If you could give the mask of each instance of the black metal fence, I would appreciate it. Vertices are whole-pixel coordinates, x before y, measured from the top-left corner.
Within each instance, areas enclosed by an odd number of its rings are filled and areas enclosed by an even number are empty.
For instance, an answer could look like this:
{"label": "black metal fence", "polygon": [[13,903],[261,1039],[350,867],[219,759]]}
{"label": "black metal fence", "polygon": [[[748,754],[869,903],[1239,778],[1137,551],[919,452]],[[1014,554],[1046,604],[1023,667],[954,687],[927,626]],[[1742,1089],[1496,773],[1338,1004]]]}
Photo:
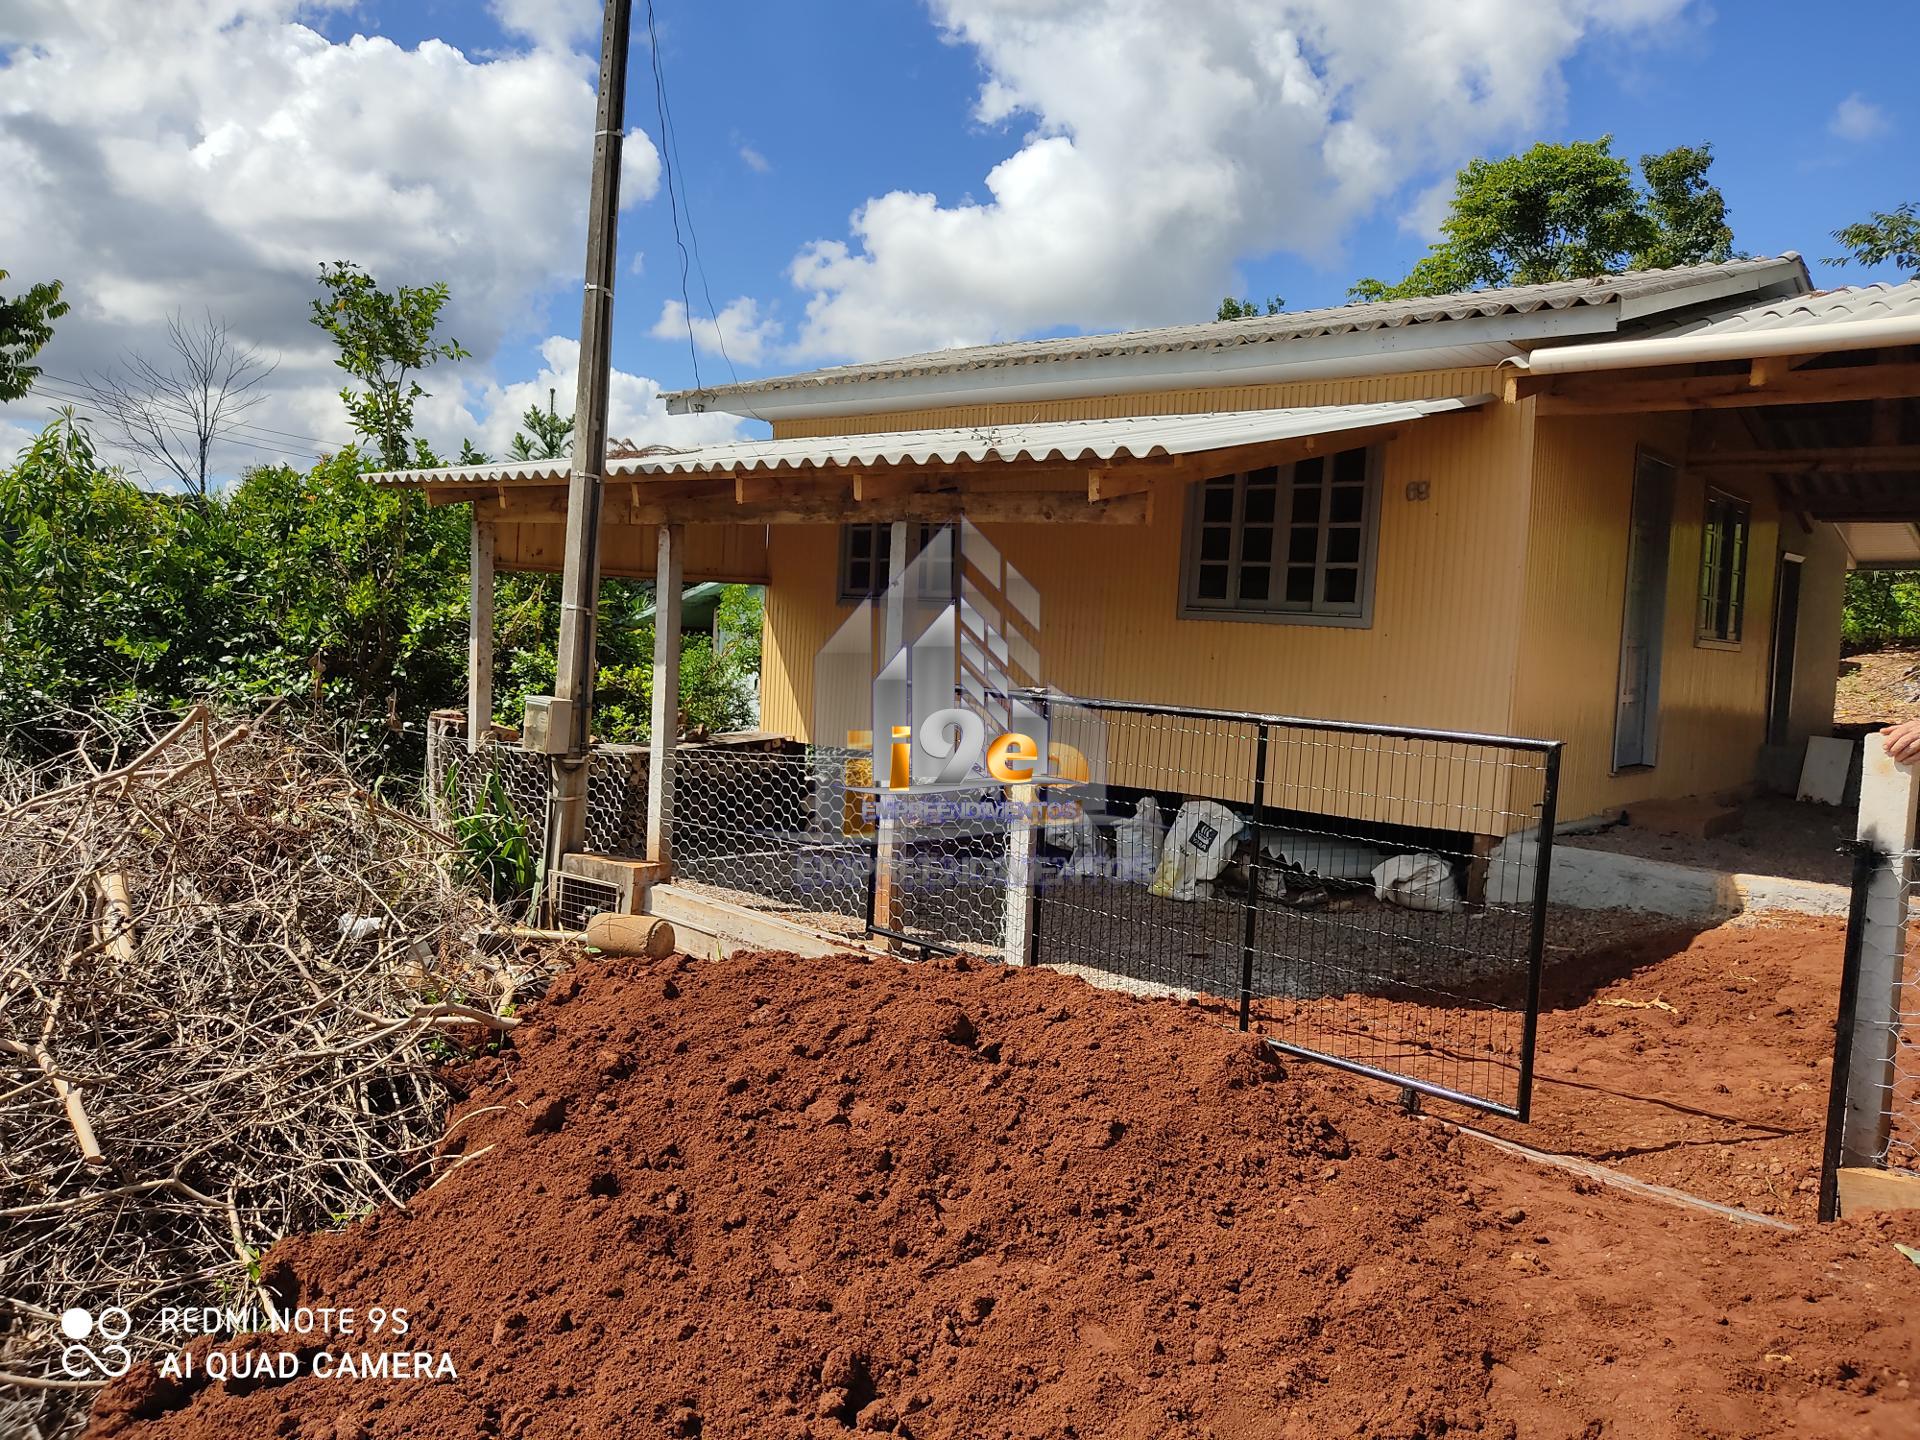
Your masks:
{"label": "black metal fence", "polygon": [[1845,1179],[1883,1177],[1920,1198],[1920,926],[1915,923],[1918,851],[1882,851],[1862,843],[1856,852],[1843,964],[1819,1202],[1819,1218],[1830,1221],[1840,1214]]}
{"label": "black metal fence", "polygon": [[1553,741],[1116,702],[1054,699],[1049,714],[1051,742],[1099,759],[1107,780],[1095,814],[1042,831],[1033,878],[1029,958],[1147,993],[1212,997],[1281,1048],[1416,1091],[1525,1120],[1529,1110],[1560,745]]}
{"label": "black metal fence", "polygon": [[[1044,696],[1052,747],[1091,760],[1090,783],[1044,789],[1032,797],[1053,817],[1031,829],[992,815],[1000,786],[939,797],[956,815],[889,822],[876,815],[869,753],[798,745],[772,751],[681,747],[672,807],[675,883],[849,939],[879,934],[920,952],[956,951],[1071,969],[1096,983],[1151,994],[1206,997],[1283,1049],[1430,1095],[1525,1120],[1529,1110],[1560,744],[1480,734]],[[589,840],[609,853],[628,853],[644,807],[645,755],[596,756]],[[486,774],[509,774],[516,812],[544,814],[521,797],[539,776],[506,746],[472,757],[451,737],[429,751],[434,776],[464,793]]]}

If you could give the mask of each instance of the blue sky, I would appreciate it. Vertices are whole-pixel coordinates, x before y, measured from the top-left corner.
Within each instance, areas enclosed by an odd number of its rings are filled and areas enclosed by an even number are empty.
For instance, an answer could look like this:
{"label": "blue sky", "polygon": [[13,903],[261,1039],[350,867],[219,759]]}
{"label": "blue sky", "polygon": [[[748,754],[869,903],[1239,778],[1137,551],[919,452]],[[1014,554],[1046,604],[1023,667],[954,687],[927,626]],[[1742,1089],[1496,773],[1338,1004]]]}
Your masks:
{"label": "blue sky", "polygon": [[[848,215],[868,197],[894,189],[930,190],[949,203],[982,192],[982,177],[1018,142],[1022,121],[984,127],[969,116],[983,75],[973,51],[945,40],[924,9],[903,3],[701,5],[658,0],[662,52],[695,229],[716,305],[744,292],[769,297],[788,314],[799,308],[783,272],[805,241],[844,233]],[[1563,140],[1615,135],[1617,152],[1631,155],[1704,140],[1715,146],[1714,174],[1730,201],[1738,246],[1756,254],[1798,249],[1813,263],[1835,251],[1827,235],[1839,225],[1920,194],[1914,153],[1912,56],[1920,52],[1920,7],[1889,5],[1850,16],[1822,39],[1806,5],[1764,4],[1692,9],[1682,22],[1630,43],[1581,46],[1566,65],[1563,114],[1525,138]],[[1334,255],[1247,254],[1239,258],[1240,292],[1284,296],[1290,308],[1339,303],[1355,275],[1399,277],[1425,244],[1402,220],[1437,174],[1410,186],[1349,231]],[[677,387],[694,381],[687,343],[649,335],[663,302],[680,293],[672,230],[664,197],[622,218],[621,255],[644,254],[642,274],[624,272],[617,313],[617,363]],[[428,0],[335,17],[327,28],[339,35],[370,25],[406,44],[431,36],[481,51],[504,43],[486,10],[457,0]],[[643,48],[635,51],[627,119],[652,133],[657,127],[651,75]],[[577,325],[576,299],[555,295],[537,336]],[[1897,279],[1898,275],[1813,265],[1816,281],[1835,284]],[[1836,115],[1850,96],[1870,107],[1853,134],[1838,133]],[[718,356],[699,357],[704,379],[726,378]],[[694,311],[705,311],[697,272],[690,281]],[[735,366],[744,375],[788,369],[786,365]],[[764,158],[764,171],[742,158],[743,147]]]}
{"label": "blue sky", "polygon": [[[839,0],[829,3],[655,1],[683,184],[706,275],[689,275],[702,379],[728,378],[712,340],[708,292],[743,377],[984,339],[1206,318],[1227,290],[1304,307],[1339,302],[1355,276],[1399,277],[1420,254],[1454,168],[1474,155],[1612,132],[1623,155],[1708,140],[1742,250],[1804,252],[1823,284],[1898,278],[1820,266],[1836,226],[1919,196],[1910,63],[1920,43],[1920,7],[1890,6],[1835,17],[1779,3],[1716,8],[1686,0],[1372,0],[1049,0]],[[443,446],[469,434],[498,449],[524,405],[572,391],[596,33],[596,0],[150,0],[137,10],[52,0],[16,12],[0,0],[0,184],[25,202],[0,215],[0,263],[20,281],[60,275],[77,303],[48,356],[49,374],[72,378],[149,347],[168,308],[216,310],[282,365],[258,423],[319,450],[341,438],[336,375],[304,316],[318,260],[354,257],[389,282],[450,281],[450,324],[476,357],[433,378],[421,421]],[[694,383],[666,190],[642,0],[628,98],[630,183],[616,314],[616,434],[699,441],[731,431],[668,420],[657,393]],[[39,421],[31,403],[0,413],[0,452]]]}

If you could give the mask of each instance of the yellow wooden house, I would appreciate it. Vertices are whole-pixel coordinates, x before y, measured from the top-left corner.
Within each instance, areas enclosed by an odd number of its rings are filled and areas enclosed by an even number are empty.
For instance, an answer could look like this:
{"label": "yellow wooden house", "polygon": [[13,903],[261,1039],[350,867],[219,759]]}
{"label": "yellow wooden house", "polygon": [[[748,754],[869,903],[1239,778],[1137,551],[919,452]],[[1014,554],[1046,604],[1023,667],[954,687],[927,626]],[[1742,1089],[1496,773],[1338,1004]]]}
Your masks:
{"label": "yellow wooden house", "polygon": [[[1816,291],[1800,258],[1788,256],[1131,332],[963,348],[676,393],[671,411],[734,413],[768,425],[770,438],[610,461],[599,562],[604,574],[653,575],[661,525],[682,526],[681,578],[767,586],[763,727],[810,740],[814,656],[853,606],[885,580],[889,524],[972,518],[1041,593],[1049,684],[1079,695],[1550,738],[1566,742],[1558,814],[1573,818],[1654,797],[1719,793],[1751,784],[1764,745],[1792,746],[1831,723],[1845,569],[1916,561],[1911,398],[1920,388],[1901,347],[1920,340],[1920,285]],[[505,568],[556,569],[561,557],[565,461],[396,474],[440,502],[471,501],[478,539]]]}

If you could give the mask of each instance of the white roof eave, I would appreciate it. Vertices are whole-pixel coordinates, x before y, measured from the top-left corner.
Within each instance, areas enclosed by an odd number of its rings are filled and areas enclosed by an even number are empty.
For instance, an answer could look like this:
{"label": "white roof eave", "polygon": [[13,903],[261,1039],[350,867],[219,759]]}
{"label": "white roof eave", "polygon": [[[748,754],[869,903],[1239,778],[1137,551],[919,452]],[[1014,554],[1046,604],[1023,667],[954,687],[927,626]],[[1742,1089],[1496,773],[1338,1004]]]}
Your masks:
{"label": "white roof eave", "polygon": [[1416,370],[1491,366],[1531,345],[1561,337],[1610,334],[1620,322],[1614,306],[1595,305],[1344,333],[1302,340],[1007,364],[858,381],[723,394],[704,405],[697,391],[668,398],[670,414],[702,413],[708,409],[764,420],[837,417],[964,405],[1273,383],[1339,376],[1399,373]]}
{"label": "white roof eave", "polygon": [[[1315,435],[1373,430],[1485,405],[1492,396],[1472,395],[1364,404],[1127,417],[733,442],[685,451],[608,459],[604,473],[607,481],[738,476],[745,474],[845,471],[985,462],[1063,464],[1160,459]],[[378,483],[427,487],[559,483],[569,478],[572,463],[565,458],[386,472],[367,477]]]}

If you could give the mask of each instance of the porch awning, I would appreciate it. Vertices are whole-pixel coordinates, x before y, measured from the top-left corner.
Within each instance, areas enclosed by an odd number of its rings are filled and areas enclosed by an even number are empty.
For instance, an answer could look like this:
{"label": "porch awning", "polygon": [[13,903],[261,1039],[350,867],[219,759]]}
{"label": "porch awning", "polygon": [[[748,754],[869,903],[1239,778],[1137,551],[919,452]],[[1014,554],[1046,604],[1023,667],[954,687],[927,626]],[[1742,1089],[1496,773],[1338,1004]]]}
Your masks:
{"label": "porch awning", "polygon": [[[1060,421],[804,438],[750,440],[679,450],[654,447],[643,453],[610,455],[605,469],[609,523],[779,523],[795,521],[974,518],[1003,520],[1136,522],[1145,519],[1152,480],[1272,464],[1388,437],[1407,424],[1484,405],[1494,397],[1479,395],[1364,404]],[[473,501],[496,519],[563,519],[571,461],[563,458],[384,472],[368,477],[377,483],[421,488],[434,503]]]}

